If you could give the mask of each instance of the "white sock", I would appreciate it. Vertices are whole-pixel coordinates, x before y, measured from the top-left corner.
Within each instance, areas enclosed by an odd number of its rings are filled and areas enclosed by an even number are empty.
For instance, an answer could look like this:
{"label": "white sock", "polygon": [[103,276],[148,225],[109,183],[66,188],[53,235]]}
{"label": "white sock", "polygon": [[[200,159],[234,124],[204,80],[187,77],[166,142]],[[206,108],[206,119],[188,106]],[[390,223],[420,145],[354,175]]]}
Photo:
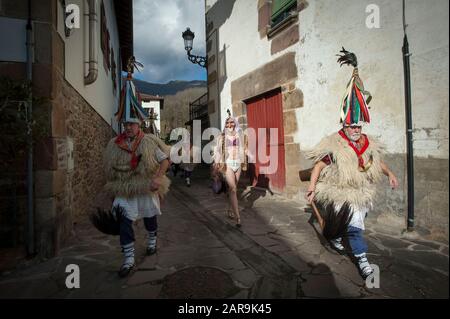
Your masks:
{"label": "white sock", "polygon": [[148,234],[149,235],[148,242],[148,248],[156,248],[157,234],[157,232],[155,231],[149,231]]}
{"label": "white sock", "polygon": [[129,243],[131,244],[123,245],[122,247],[122,251],[124,255],[124,261],[122,265],[122,267],[130,267],[134,265],[135,264],[135,260],[134,253],[135,255],[134,243]]}

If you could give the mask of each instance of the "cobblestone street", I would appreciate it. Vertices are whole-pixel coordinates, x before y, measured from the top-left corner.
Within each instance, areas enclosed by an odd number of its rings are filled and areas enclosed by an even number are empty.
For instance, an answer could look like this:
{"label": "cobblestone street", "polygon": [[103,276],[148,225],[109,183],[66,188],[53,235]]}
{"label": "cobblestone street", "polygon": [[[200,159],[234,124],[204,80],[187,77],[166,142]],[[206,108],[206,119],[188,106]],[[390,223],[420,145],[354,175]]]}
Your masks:
{"label": "cobblestone street", "polygon": [[[87,222],[76,225],[73,238],[57,257],[39,264],[24,266],[2,274],[0,278],[0,298],[225,298],[448,298],[448,246],[442,243],[423,240],[411,240],[378,232],[369,226],[365,234],[369,245],[369,261],[380,268],[380,288],[368,289],[348,256],[342,256],[330,249],[316,230],[319,226],[310,222],[311,213],[305,203],[268,195],[259,190],[241,189],[242,228],[236,228],[226,214],[226,195],[213,195],[210,188],[206,170],[196,170],[193,175],[191,187],[186,187],[182,178],[174,177],[171,190],[163,204],[163,215],[159,218],[158,251],[156,255],[145,257],[143,224],[138,223],[137,249],[138,265],[135,272],[125,279],[118,278],[117,273],[122,260],[117,238],[101,234]],[[80,289],[68,289],[65,285],[66,274],[65,269],[68,264],[77,264],[80,268]]]}

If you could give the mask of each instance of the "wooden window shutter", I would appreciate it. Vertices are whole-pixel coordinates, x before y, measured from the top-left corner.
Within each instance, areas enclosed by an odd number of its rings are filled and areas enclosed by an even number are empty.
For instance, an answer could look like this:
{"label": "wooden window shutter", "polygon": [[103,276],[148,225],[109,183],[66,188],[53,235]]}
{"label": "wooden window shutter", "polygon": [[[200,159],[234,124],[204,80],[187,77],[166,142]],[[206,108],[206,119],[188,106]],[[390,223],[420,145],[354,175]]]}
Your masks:
{"label": "wooden window shutter", "polygon": [[287,9],[293,5],[296,4],[296,0],[273,0],[272,11],[271,19],[273,20],[277,18],[280,15]]}

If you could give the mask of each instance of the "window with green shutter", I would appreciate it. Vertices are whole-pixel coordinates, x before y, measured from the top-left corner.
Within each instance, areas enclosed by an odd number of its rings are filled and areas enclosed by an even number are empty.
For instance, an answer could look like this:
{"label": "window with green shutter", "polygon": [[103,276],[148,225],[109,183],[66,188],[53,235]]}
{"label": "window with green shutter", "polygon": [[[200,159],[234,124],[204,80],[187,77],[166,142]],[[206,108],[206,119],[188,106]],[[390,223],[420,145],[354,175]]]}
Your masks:
{"label": "window with green shutter", "polygon": [[271,25],[273,26],[279,23],[289,16],[291,10],[296,8],[297,2],[297,0],[273,0],[272,6]]}

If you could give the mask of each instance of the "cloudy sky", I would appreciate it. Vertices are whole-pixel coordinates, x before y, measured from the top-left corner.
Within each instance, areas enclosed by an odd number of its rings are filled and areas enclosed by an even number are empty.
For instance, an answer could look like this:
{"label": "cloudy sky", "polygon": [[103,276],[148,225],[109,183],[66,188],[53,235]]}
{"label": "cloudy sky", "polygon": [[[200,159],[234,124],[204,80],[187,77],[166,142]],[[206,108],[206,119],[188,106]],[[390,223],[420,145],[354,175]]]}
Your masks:
{"label": "cloudy sky", "polygon": [[205,56],[205,31],[204,0],[133,0],[134,28],[134,52],[136,60],[144,64],[144,68],[141,73],[135,72],[134,77],[150,82],[159,83],[166,83],[172,80],[206,80],[206,72],[204,68],[192,63],[188,60],[181,33],[188,27],[195,33],[192,54]]}

